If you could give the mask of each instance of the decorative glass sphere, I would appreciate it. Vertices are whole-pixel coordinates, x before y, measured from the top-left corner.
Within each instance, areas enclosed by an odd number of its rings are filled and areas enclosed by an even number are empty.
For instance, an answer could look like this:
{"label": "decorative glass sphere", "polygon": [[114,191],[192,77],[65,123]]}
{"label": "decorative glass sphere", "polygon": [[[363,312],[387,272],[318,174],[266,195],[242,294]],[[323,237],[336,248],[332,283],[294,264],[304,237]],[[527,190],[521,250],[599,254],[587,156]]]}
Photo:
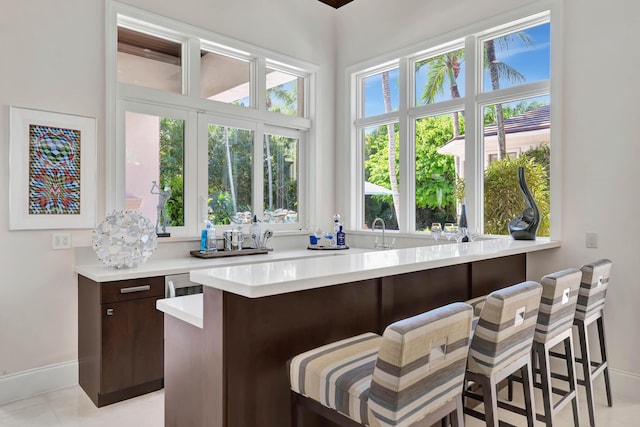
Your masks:
{"label": "decorative glass sphere", "polygon": [[115,211],[104,219],[100,225],[93,232],[92,241],[94,250],[101,261],[108,266],[118,268],[136,267],[146,261],[153,253],[157,247],[157,238],[155,227],[149,219],[133,211]]}

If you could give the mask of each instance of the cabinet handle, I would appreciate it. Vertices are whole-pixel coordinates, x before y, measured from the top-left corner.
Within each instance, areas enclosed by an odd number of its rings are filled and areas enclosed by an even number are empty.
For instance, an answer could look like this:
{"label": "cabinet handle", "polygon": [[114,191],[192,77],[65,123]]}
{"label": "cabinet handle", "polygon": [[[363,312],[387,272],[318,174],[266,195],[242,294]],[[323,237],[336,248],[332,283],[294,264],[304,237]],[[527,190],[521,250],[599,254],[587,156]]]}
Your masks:
{"label": "cabinet handle", "polygon": [[150,285],[144,285],[142,286],[138,286],[126,288],[121,288],[119,293],[124,294],[129,293],[146,291],[150,290]]}
{"label": "cabinet handle", "polygon": [[112,308],[108,308],[106,312],[107,316],[113,316],[114,312],[114,309]]}

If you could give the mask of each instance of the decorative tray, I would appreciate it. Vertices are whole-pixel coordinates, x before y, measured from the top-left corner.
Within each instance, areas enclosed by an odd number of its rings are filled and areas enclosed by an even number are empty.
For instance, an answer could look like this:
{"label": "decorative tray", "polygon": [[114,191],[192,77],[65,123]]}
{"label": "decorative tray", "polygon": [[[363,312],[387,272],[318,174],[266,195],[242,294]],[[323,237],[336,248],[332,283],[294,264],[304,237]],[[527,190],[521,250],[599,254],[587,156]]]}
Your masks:
{"label": "decorative tray", "polygon": [[190,255],[195,257],[208,259],[211,258],[217,258],[237,256],[248,255],[266,254],[274,249],[268,248],[255,249],[247,248],[249,249],[233,250],[228,251],[224,250],[219,250],[215,252],[203,253],[198,250],[190,251]]}
{"label": "decorative tray", "polygon": [[349,249],[349,246],[346,246],[346,245],[342,247],[336,247],[338,246],[333,247],[317,246],[316,247],[308,246],[307,249],[312,250],[344,250]]}

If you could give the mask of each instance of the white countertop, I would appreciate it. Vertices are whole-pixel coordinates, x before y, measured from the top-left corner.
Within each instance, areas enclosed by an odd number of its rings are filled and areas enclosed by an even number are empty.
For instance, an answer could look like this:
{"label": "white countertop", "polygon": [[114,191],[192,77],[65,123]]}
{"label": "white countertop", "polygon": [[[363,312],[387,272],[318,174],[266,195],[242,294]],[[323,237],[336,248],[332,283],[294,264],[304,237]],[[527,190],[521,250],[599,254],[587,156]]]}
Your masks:
{"label": "white countertop", "polygon": [[156,308],[163,312],[195,326],[199,328],[203,328],[203,294],[194,294],[173,298],[161,299],[156,302]]}
{"label": "white countertop", "polygon": [[194,282],[250,298],[256,298],[356,281],[429,269],[560,247],[560,242],[543,239],[532,241],[517,241],[510,238],[499,238],[459,244],[448,244],[381,251],[371,251],[308,259],[287,260],[203,269],[191,271],[190,278]]}
{"label": "white countertop", "polygon": [[193,270],[224,266],[260,263],[283,260],[288,260],[309,257],[320,257],[367,251],[363,249],[351,248],[347,250],[310,250],[304,249],[276,250],[266,254],[248,255],[204,259],[191,256],[187,254],[181,257],[167,258],[156,258],[152,257],[145,263],[137,267],[117,269],[101,264],[96,258],[96,264],[76,265],[75,272],[97,282],[105,282],[176,274],[189,272]]}
{"label": "white countertop", "polygon": [[[263,260],[259,263],[230,265],[230,266],[196,270],[191,272],[191,280],[209,286],[253,298],[326,286],[342,283],[416,271],[559,247],[561,242],[544,240],[528,241],[516,241],[509,239],[495,239],[462,244],[450,244],[403,249],[380,251],[372,251],[361,249],[345,251],[283,251],[280,261]],[[157,309],[199,328],[203,328],[203,294],[196,294],[156,301]],[[240,258],[249,258],[248,262],[258,255]]]}

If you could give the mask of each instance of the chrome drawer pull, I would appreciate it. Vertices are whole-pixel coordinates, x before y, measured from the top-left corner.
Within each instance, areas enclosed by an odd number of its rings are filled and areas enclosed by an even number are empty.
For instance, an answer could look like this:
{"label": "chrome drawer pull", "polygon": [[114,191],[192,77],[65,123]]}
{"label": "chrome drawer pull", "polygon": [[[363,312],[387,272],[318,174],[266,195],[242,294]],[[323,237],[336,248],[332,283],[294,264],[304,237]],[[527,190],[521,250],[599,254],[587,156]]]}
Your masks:
{"label": "chrome drawer pull", "polygon": [[119,293],[124,294],[129,293],[146,291],[150,290],[150,285],[142,285],[144,286],[140,286],[125,288],[121,288]]}

